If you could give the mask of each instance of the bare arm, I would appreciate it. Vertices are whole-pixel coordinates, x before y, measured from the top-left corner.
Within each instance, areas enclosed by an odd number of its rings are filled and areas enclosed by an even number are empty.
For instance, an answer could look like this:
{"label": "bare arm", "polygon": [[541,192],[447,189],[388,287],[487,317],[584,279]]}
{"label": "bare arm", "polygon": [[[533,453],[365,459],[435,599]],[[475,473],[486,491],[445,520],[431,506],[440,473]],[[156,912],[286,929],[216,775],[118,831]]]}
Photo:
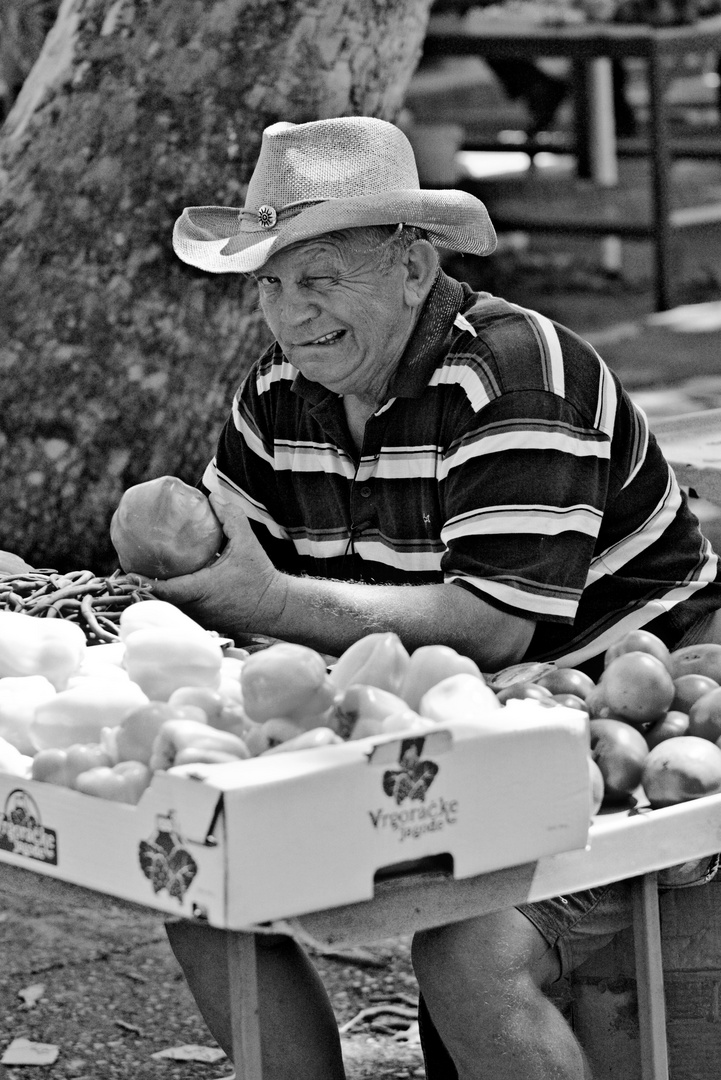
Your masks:
{"label": "bare arm", "polygon": [[222,556],[210,567],[190,575],[152,583],[155,596],[183,607],[204,625],[233,637],[246,633],[258,633],[304,644],[331,655],[339,655],[354,642],[370,632],[396,632],[410,652],[423,644],[446,644],[475,660],[483,671],[494,671],[523,659],[536,623],[499,610],[468,591],[453,585],[378,585],[287,575],[276,570],[257,540],[244,514],[215,495],[210,498],[229,539]]}

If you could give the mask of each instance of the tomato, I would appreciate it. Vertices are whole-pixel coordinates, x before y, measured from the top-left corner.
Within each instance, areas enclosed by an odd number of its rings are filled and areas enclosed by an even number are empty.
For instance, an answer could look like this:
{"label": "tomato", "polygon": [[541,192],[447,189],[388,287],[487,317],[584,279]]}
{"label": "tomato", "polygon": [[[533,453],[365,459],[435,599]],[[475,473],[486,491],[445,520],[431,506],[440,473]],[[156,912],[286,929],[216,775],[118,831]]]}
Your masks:
{"label": "tomato", "polygon": [[675,651],[671,655],[672,665],[672,674],[675,679],[686,674],[697,674],[706,676],[721,684],[721,645],[708,643],[683,648]]}
{"label": "tomato", "polygon": [[605,655],[605,666],[608,667],[612,660],[625,653],[638,651],[647,653],[654,656],[661,661],[668,670],[672,669],[671,656],[668,648],[663,641],[651,632],[641,629],[637,629],[628,632],[610,646]]}
{"label": "tomato", "polygon": [[694,703],[689,711],[689,720],[688,735],[702,738],[715,742],[721,735],[721,687],[720,687],[705,694]]}
{"label": "tomato", "polygon": [[645,732],[645,737],[650,749],[665,740],[688,734],[689,724],[689,715],[681,711],[671,710],[662,718],[651,725]]}
{"label": "tomato", "polygon": [[670,650],[661,639],[649,631],[642,629],[637,629],[628,632],[610,646],[605,655],[605,666],[608,667],[612,660],[625,653],[638,651],[647,653],[654,656],[662,662],[670,672],[672,666]]}
{"label": "tomato", "polygon": [[600,809],[604,798],[604,782],[603,775],[598,765],[594,759],[589,756],[588,760],[591,804],[590,811],[590,816],[594,817]]}
{"label": "tomato", "polygon": [[721,792],[721,749],[710,741],[694,736],[682,736],[662,742],[648,753],[642,772],[642,782],[644,790],[652,807],[658,808],[696,799],[704,796]]}
{"label": "tomato", "polygon": [[606,699],[602,683],[598,683],[589,693],[585,699],[585,704],[592,718],[608,718],[611,714],[611,710]]}
{"label": "tomato", "polygon": [[598,766],[602,774],[605,788],[605,801],[610,803],[624,801],[633,793],[640,784],[643,764],[649,752],[646,741],[640,731],[629,724],[616,719],[596,719],[590,721],[590,734],[591,756]]}
{"label": "tomato", "polygon": [[674,680],[675,694],[671,707],[672,709],[687,713],[696,700],[708,692],[717,688],[720,684],[707,676],[693,673],[689,673],[680,676]]}
{"label": "tomato", "polygon": [[584,700],[578,695],[570,693],[553,694],[553,700],[559,704],[569,708],[573,708],[584,712],[588,715],[589,711]]}
{"label": "tomato", "polygon": [[560,694],[573,694],[585,700],[586,696],[594,689],[595,685],[592,679],[585,672],[571,668],[558,668],[543,675],[536,680],[536,684],[548,688],[554,696]]}
{"label": "tomato", "polygon": [[546,688],[535,683],[519,682],[500,690],[497,694],[498,699],[502,704],[511,699],[524,699],[528,698],[538,700],[550,704],[553,698],[551,691]]}
{"label": "tomato", "polygon": [[603,691],[611,711],[631,723],[642,724],[660,719],[669,709],[675,694],[674,683],[668,670],[660,659],[650,653],[641,651],[631,651],[619,655],[608,664],[602,677]]}

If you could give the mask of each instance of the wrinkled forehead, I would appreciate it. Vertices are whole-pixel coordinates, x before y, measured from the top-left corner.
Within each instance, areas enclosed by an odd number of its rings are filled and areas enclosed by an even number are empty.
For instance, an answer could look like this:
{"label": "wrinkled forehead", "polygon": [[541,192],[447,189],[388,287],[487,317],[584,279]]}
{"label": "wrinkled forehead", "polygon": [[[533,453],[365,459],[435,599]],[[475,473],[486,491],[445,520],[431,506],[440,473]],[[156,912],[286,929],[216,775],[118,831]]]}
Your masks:
{"label": "wrinkled forehead", "polygon": [[346,265],[379,249],[377,231],[369,228],[354,228],[325,234],[293,244],[272,255],[257,272],[258,275],[275,274],[282,270],[299,270],[321,263],[339,266]]}

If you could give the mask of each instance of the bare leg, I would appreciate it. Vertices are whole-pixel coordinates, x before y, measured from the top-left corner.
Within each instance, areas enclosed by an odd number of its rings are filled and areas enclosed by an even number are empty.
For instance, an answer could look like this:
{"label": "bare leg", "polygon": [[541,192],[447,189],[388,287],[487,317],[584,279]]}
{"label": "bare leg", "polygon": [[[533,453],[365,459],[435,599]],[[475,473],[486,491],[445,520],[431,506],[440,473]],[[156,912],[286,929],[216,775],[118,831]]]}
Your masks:
{"label": "bare leg", "polygon": [[[541,990],[558,978],[558,958],[531,922],[513,909],[416,934],[413,944],[413,962],[421,991],[434,1023],[455,1064],[459,1080],[592,1080],[580,1046],[562,1016]],[[443,1071],[434,1071],[429,1061],[428,1080],[442,1080]]]}
{"label": "bare leg", "polygon": [[[257,964],[261,1031],[263,1080],[345,1080],[337,1023],[319,975],[306,955],[293,939],[280,935],[257,935]],[[185,921],[166,923],[168,938],[200,1011],[213,1036],[232,1061],[225,931]]]}

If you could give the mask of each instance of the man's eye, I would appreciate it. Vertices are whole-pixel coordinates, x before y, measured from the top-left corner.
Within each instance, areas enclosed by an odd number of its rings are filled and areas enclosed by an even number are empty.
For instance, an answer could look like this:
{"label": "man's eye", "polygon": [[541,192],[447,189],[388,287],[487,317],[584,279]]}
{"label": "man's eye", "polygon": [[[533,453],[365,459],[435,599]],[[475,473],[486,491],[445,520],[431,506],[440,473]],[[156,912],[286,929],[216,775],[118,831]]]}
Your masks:
{"label": "man's eye", "polygon": [[261,286],[268,287],[277,284],[279,279],[275,277],[269,276],[259,276],[255,279]]}
{"label": "man's eye", "polygon": [[329,275],[316,275],[305,279],[303,283],[309,287],[323,287],[333,283],[335,279]]}

